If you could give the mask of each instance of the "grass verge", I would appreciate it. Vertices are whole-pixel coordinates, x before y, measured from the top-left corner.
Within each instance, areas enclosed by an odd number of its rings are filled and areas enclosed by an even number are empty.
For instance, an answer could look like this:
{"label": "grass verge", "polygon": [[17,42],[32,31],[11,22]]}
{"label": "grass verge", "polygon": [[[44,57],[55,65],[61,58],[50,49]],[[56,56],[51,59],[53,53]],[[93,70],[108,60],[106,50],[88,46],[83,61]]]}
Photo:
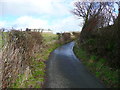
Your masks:
{"label": "grass verge", "polygon": [[[29,73],[24,73],[23,75],[19,75],[17,80],[16,81],[12,86],[12,87],[17,88],[42,88],[44,82],[45,76],[45,70],[46,66],[45,62],[48,58],[49,54],[55,49],[61,45],[57,43],[54,41],[58,39],[56,39],[57,37],[57,35],[53,34],[49,34],[50,33],[46,34],[43,34],[44,42],[44,44],[43,44],[41,49],[40,52],[34,53],[36,54],[32,57],[31,66],[30,66],[28,71],[25,71]],[[27,74],[27,78],[26,80],[26,75]]]}
{"label": "grass verge", "polygon": [[111,67],[107,66],[106,61],[106,59],[99,57],[95,55],[88,54],[83,48],[80,48],[76,45],[75,44],[74,51],[75,55],[77,56],[88,69],[89,70],[98,78],[107,86],[105,87],[112,88],[117,88],[119,87],[120,89],[120,81],[119,77],[120,69],[114,70],[116,69],[110,68]]}

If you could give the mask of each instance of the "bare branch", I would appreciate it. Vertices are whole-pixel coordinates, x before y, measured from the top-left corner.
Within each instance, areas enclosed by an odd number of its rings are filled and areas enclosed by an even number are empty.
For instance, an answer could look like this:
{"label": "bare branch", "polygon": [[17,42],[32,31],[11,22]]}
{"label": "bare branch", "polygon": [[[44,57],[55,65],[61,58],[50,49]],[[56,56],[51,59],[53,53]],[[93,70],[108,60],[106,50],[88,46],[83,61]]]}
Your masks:
{"label": "bare branch", "polygon": [[[82,2],[78,1],[74,3],[75,7],[73,11],[73,12],[76,16],[81,17],[83,18],[85,23],[84,24],[86,24],[90,18],[100,17],[102,19],[98,21],[101,22],[101,26],[99,27],[104,26],[110,25],[109,24],[112,20],[113,22],[113,12],[115,11],[114,4],[113,2]],[[83,25],[85,26],[87,25]]]}

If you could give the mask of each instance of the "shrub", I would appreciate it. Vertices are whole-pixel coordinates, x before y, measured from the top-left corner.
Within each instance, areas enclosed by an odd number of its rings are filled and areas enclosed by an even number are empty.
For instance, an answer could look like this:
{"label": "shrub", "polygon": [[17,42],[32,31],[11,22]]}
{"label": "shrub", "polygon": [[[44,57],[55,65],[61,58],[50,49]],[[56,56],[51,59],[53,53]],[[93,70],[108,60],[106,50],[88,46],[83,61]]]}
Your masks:
{"label": "shrub", "polygon": [[10,87],[15,81],[18,77],[19,74],[23,74],[25,72],[26,68],[30,66],[31,64],[32,59],[35,53],[39,51],[39,49],[42,44],[42,37],[40,33],[36,32],[32,32],[20,31],[12,30],[12,31],[8,33],[7,42],[7,43],[4,48],[3,51],[3,66],[5,67],[3,67],[2,86],[3,88],[8,87]]}
{"label": "shrub", "polygon": [[107,62],[106,62],[110,67],[115,68],[120,68],[120,60],[119,62],[120,56],[120,39],[119,41],[120,35],[120,31],[119,33],[120,29],[118,27],[118,23],[114,23],[116,24],[112,25],[102,28],[97,29],[93,31],[92,30],[90,31],[83,32],[86,33],[82,36],[81,37],[83,38],[80,38],[84,40],[81,40],[85,42],[78,41],[80,42],[78,42],[80,46],[81,47],[82,47],[88,52],[92,54],[98,55],[98,56],[106,58]]}

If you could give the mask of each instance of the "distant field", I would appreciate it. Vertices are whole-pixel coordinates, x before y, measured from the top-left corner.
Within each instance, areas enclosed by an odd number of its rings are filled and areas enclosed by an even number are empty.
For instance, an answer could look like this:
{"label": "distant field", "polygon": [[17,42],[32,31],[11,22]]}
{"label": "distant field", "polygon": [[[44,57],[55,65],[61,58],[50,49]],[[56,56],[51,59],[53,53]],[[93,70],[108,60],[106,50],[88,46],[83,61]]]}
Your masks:
{"label": "distant field", "polygon": [[55,34],[49,33],[43,33],[42,35],[44,39],[45,44],[46,43],[50,42],[54,40],[57,40],[58,38],[59,37]]}
{"label": "distant field", "polygon": [[7,34],[7,32],[4,32],[3,34],[4,40],[2,40],[2,33],[0,31],[0,48],[1,50],[2,46],[4,43],[5,38]]}
{"label": "distant field", "polygon": [[2,47],[2,35],[0,33],[0,50]]}

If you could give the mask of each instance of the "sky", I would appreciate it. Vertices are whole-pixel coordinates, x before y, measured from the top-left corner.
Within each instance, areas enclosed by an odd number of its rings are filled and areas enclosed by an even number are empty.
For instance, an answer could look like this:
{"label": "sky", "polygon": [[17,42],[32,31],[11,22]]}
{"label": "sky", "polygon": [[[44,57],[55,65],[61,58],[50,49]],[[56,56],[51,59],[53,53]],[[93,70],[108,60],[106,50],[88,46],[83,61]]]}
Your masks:
{"label": "sky", "polygon": [[27,28],[36,29],[40,28],[45,29],[50,29],[54,31],[52,32],[59,32],[76,31],[81,31],[82,27],[83,19],[78,19],[78,17],[74,17],[76,16],[71,13],[74,7],[73,3],[77,0],[0,0],[0,28],[6,28],[11,29],[12,27],[16,29],[23,29]]}
{"label": "sky", "polygon": [[84,21],[81,19],[79,19],[72,14],[71,11],[74,8],[73,3],[76,0],[0,0],[0,28],[9,28],[7,29],[14,27],[12,28],[18,29],[33,28],[37,28],[50,29],[54,31],[52,32],[58,32],[75,31],[80,31],[81,29],[81,23]]}

